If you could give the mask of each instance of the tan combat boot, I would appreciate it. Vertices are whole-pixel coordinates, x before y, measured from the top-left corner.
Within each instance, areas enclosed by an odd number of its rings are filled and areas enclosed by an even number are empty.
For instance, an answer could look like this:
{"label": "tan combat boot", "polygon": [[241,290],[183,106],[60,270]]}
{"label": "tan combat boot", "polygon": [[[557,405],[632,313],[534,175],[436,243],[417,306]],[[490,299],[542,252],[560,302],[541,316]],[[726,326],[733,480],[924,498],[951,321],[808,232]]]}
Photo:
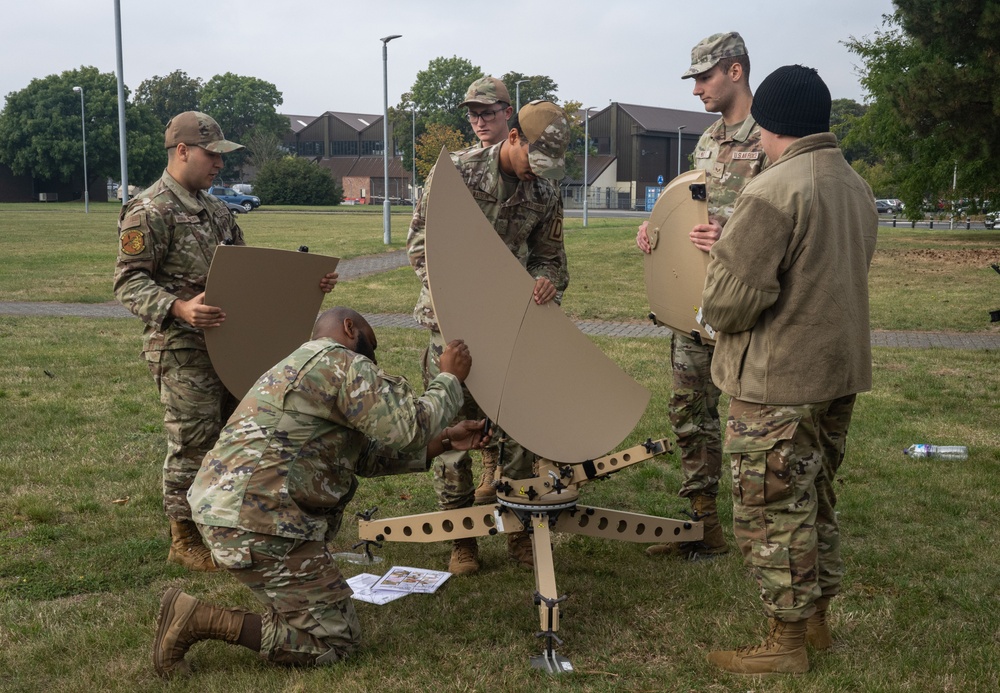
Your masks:
{"label": "tan combat boot", "polygon": [[728,547],[718,518],[716,498],[712,496],[702,495],[691,496],[692,514],[703,523],[703,539],[695,542],[684,542],[652,545],[646,549],[646,554],[651,557],[662,556],[682,558],[688,560],[696,560],[709,559],[728,552]]}
{"label": "tan combat boot", "polygon": [[474,504],[479,505],[492,504],[496,502],[496,489],[494,485],[495,474],[498,462],[499,454],[498,450],[494,449],[484,449],[482,452],[483,472],[480,484],[475,490],[474,499]]}
{"label": "tan combat boot", "polygon": [[826,617],[830,599],[829,597],[822,597],[815,602],[816,612],[806,620],[806,643],[815,649],[820,651],[828,649],[833,645],[832,637]]}
{"label": "tan combat boot", "polygon": [[156,633],[152,650],[153,663],[156,673],[162,677],[168,678],[176,674],[190,674],[190,668],[184,657],[191,645],[202,640],[222,640],[233,644],[238,643],[245,616],[249,612],[233,609],[224,609],[206,604],[176,588],[170,588],[162,597],[160,610],[157,618]]}
{"label": "tan combat boot", "polygon": [[750,675],[765,675],[777,673],[791,673],[800,674],[809,671],[808,655],[805,647],[806,629],[806,621],[785,622],[770,618],[770,631],[764,642],[760,645],[741,648],[734,651],[711,651],[707,658],[709,662],[731,673]]}
{"label": "tan combat boot", "polygon": [[530,534],[525,531],[512,533],[507,535],[507,549],[508,557],[515,562],[521,567],[534,570],[534,559],[532,539]]}
{"label": "tan combat boot", "polygon": [[454,575],[466,575],[476,573],[480,568],[478,546],[476,538],[465,538],[454,541],[451,555],[448,567],[448,571]]}
{"label": "tan combat boot", "polygon": [[195,523],[190,520],[174,520],[170,519],[171,544],[167,560],[178,564],[192,571],[213,572],[218,570],[213,561],[210,550],[205,546]]}

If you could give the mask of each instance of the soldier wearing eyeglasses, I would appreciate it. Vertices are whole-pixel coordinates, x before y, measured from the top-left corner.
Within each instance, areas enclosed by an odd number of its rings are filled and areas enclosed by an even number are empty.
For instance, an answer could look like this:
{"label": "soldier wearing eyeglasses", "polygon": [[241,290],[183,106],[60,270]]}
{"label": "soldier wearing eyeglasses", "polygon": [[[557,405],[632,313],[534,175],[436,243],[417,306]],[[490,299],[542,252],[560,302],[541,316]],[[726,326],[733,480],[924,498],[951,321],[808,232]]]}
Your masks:
{"label": "soldier wearing eyeglasses", "polygon": [[513,114],[513,109],[510,103],[509,93],[504,83],[497,78],[486,76],[472,83],[467,91],[465,100],[460,106],[468,109],[467,118],[480,142],[480,146],[485,148],[500,143],[506,139],[509,131],[508,122]]}
{"label": "soldier wearing eyeglasses", "polygon": [[[564,154],[569,141],[569,126],[563,109],[549,101],[534,101],[524,106],[511,120],[509,130],[496,144],[452,152],[451,157],[483,213],[509,249],[535,278],[534,300],[540,304],[559,300],[569,281],[563,238],[563,205],[556,182],[564,177]],[[413,317],[430,331],[430,344],[423,358],[424,378],[429,382],[437,373],[445,344],[434,312],[425,264],[425,213],[433,185],[433,169],[427,179],[410,226],[407,243],[408,256],[423,285]],[[474,487],[470,455],[463,453],[447,453],[433,465],[435,490],[441,510],[454,509],[492,501]],[[494,467],[501,462],[504,475],[515,480],[531,476],[534,455],[507,439],[502,461],[496,446],[483,449],[485,474],[492,483]],[[454,575],[472,574],[480,568],[476,538],[455,540],[448,568]],[[508,535],[508,556],[524,568],[534,568],[530,534],[523,532]],[[498,94],[492,77],[481,93],[494,89],[491,95],[476,98],[494,99],[494,103],[468,106],[470,111],[495,110],[492,124],[497,123],[510,105],[501,106],[499,100],[506,90]],[[480,410],[470,394],[465,394],[465,406],[459,415]],[[474,125],[485,121],[477,116]],[[496,494],[491,482],[487,489]]]}

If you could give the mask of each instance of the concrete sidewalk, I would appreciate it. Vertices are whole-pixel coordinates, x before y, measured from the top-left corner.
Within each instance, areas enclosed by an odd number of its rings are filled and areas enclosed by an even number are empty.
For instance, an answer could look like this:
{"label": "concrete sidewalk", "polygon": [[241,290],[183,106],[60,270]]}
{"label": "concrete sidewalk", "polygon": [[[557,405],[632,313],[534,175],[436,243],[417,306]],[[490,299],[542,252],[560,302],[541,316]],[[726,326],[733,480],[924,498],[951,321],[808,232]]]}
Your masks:
{"label": "concrete sidewalk", "polygon": [[[936,348],[978,350],[1000,349],[1000,333],[907,332],[872,331],[872,346],[907,348]],[[134,316],[118,303],[91,304],[78,304],[31,302],[10,302],[0,301],[0,315],[103,318],[130,318]],[[631,338],[668,338],[670,333],[669,329],[642,322],[616,322],[579,320],[574,322],[583,333],[590,335]],[[364,314],[366,318],[373,327],[421,328],[409,314]]]}
{"label": "concrete sidewalk", "polygon": [[[911,348],[941,348],[979,350],[1000,349],[1000,332],[959,333],[955,332],[902,332],[872,331],[872,346]],[[0,315],[107,318],[133,317],[126,309],[116,302],[100,304],[82,304],[0,301]],[[344,281],[388,271],[408,265],[405,249],[345,260],[338,264],[339,280]],[[582,320],[574,322],[583,333],[590,335],[632,338],[668,338],[671,331],[647,322],[616,322]],[[364,314],[373,327],[420,328],[410,314]]]}

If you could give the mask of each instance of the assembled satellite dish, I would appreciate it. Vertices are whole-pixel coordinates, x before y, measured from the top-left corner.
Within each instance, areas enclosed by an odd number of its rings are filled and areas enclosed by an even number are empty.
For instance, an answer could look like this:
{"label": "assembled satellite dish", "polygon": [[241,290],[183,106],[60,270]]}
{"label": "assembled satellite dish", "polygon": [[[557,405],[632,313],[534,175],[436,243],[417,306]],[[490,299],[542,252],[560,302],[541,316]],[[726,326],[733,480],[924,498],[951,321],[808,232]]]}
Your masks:
{"label": "assembled satellite dish", "polygon": [[446,151],[437,160],[427,211],[426,264],[434,309],[444,339],[465,339],[474,361],[466,384],[485,413],[524,447],[550,460],[571,464],[594,459],[616,447],[631,433],[648,404],[650,393],[617,366],[552,302],[538,306],[532,297],[535,282],[485,218]]}
{"label": "assembled satellite dish", "polygon": [[573,671],[571,662],[555,651],[562,602],[568,598],[557,590],[552,549],[552,533],[568,533],[637,543],[688,542],[703,538],[702,522],[664,518],[579,504],[580,487],[673,449],[669,440],[650,440],[619,452],[600,456],[620,443],[633,429],[648,403],[650,393],[624,373],[577,328],[554,302],[539,307],[533,300],[534,281],[502,241],[479,208],[447,154],[443,151],[435,166],[433,193],[427,200],[426,266],[437,318],[445,339],[465,339],[474,361],[466,383],[483,410],[520,444],[540,455],[533,477],[517,479],[505,478],[502,464],[495,471],[496,505],[461,508],[381,520],[373,519],[377,507],[359,514],[358,536],[366,554],[386,541],[419,542],[447,541],[498,534],[528,533],[531,537],[535,579],[534,602],[538,608],[542,653],[531,658],[531,666],[556,674]]}
{"label": "assembled satellite dish", "polygon": [[309,339],[324,296],[320,286],[321,277],[336,270],[339,259],[305,252],[242,246],[219,245],[216,249],[206,282],[205,304],[221,307],[227,316],[221,326],[204,330],[206,344],[211,361],[222,382],[235,397],[241,399],[265,372]]}
{"label": "assembled satellite dish", "polygon": [[708,223],[708,208],[705,191],[706,178],[704,170],[693,170],[680,175],[669,182],[653,207],[647,228],[651,251],[644,259],[646,289],[652,316],[656,322],[683,334],[696,335],[703,343],[714,343],[713,333],[697,321],[701,306],[709,254],[699,249],[690,241],[689,234],[694,226]]}

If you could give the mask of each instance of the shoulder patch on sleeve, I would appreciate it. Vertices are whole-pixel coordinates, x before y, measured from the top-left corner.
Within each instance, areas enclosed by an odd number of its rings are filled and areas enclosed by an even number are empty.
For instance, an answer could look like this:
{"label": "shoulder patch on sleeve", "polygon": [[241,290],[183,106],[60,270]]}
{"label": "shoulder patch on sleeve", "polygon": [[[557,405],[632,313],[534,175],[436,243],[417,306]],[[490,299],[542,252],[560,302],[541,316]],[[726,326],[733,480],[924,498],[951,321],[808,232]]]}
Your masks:
{"label": "shoulder patch on sleeve", "polygon": [[142,253],[146,249],[145,235],[143,231],[138,228],[134,228],[123,231],[120,237],[121,249],[122,253],[129,256],[136,256]]}
{"label": "shoulder patch on sleeve", "polygon": [[120,250],[123,255],[130,256],[137,256],[143,253],[146,249],[145,226],[145,215],[140,212],[136,212],[124,217],[120,225]]}
{"label": "shoulder patch on sleeve", "polygon": [[553,241],[562,242],[563,238],[563,220],[562,216],[558,216],[553,221],[550,227],[549,235],[549,239]]}

